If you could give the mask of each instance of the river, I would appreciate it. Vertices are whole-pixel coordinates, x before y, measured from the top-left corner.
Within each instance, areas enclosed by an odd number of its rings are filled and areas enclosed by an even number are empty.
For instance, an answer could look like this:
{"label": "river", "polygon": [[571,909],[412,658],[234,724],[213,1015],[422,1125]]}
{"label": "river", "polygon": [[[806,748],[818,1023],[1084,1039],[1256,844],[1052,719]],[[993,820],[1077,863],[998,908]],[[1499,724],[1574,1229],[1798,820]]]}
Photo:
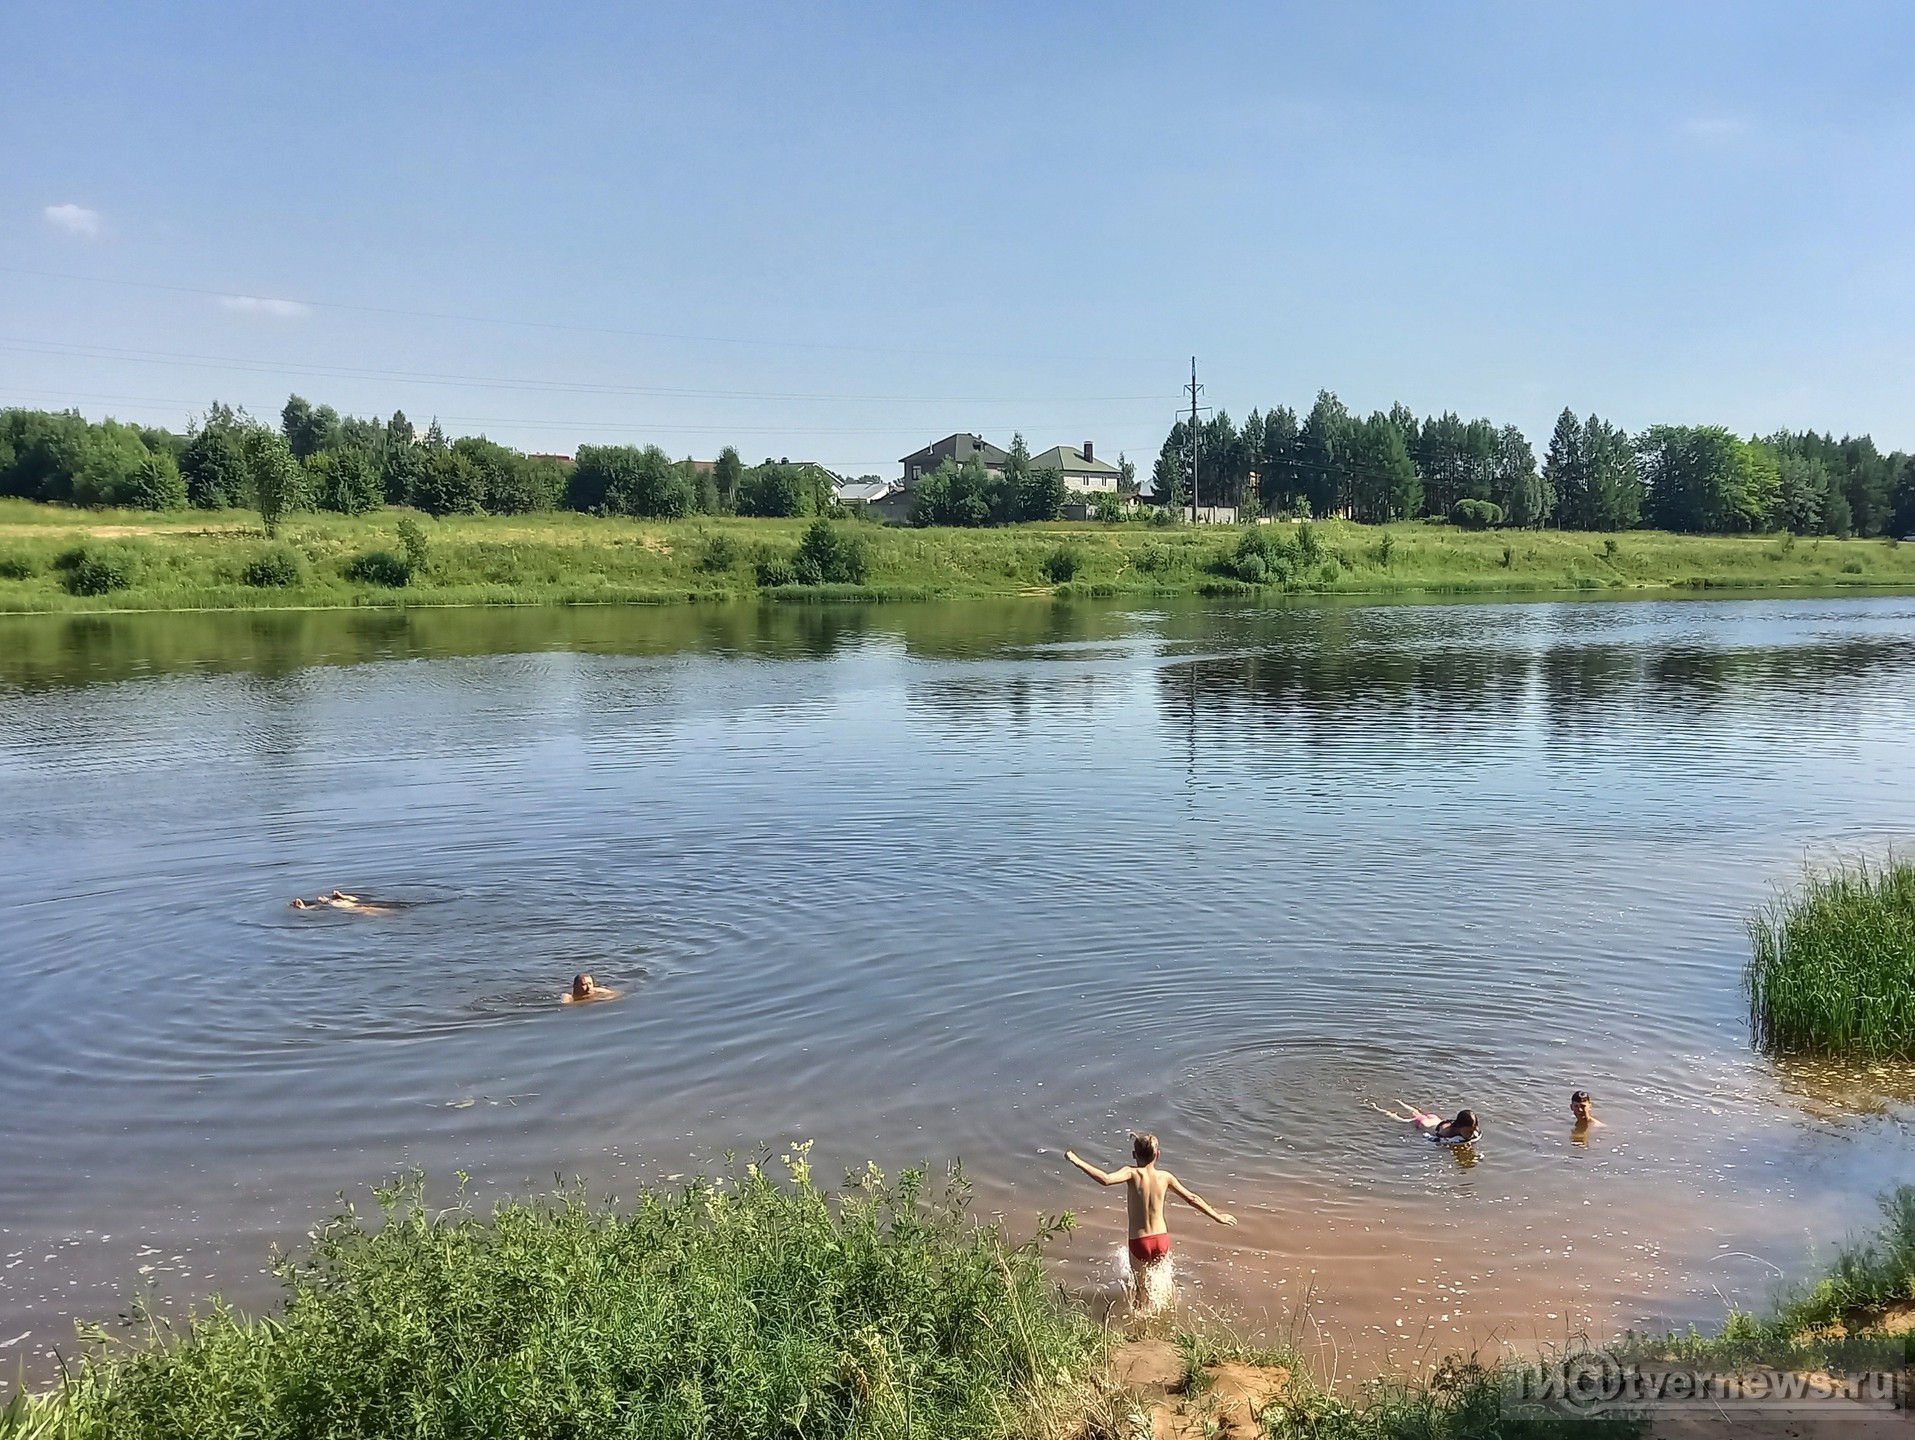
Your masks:
{"label": "river", "polygon": [[[1056,1251],[1072,1285],[1106,1288],[1121,1241],[1122,1202],[1064,1167],[1064,1147],[1120,1164],[1131,1126],[1161,1134],[1166,1164],[1241,1224],[1174,1215],[1185,1295],[1276,1336],[1337,1345],[1330,1366],[1412,1364],[1457,1348],[1716,1317],[1809,1270],[1910,1167],[1911,1077],[1781,1065],[1750,1050],[1740,983],[1746,915],[1810,861],[1881,851],[1915,829],[1915,600],[1904,597],[1282,607],[1049,603],[4,618],[0,623],[0,1155],[0,1369],[70,1351],[75,1320],[111,1320],[143,1286],[168,1317],[216,1290],[259,1305],[271,1246],[295,1246],[335,1199],[415,1165],[446,1195],[462,1170],[481,1197],[583,1176],[598,1192],[675,1180],[736,1150],[814,1139],[820,1171],[962,1157],[980,1211],[1027,1233],[1037,1213],[1076,1208],[1082,1224]],[[1423,1144],[1363,1105],[1396,1097],[1484,1118],[1473,1153]],[[287,901],[336,886],[405,903],[389,914],[298,914]],[[604,1006],[553,1003],[576,970],[626,991]],[[1566,1097],[1589,1088],[1607,1127],[1574,1144]]]}

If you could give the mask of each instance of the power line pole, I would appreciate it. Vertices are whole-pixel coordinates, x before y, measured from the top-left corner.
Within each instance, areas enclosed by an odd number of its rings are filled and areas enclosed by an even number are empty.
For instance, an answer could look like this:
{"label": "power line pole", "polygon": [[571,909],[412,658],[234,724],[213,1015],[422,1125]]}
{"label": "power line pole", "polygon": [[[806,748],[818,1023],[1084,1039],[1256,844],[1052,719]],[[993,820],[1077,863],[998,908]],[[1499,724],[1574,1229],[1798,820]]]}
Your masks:
{"label": "power line pole", "polygon": [[1187,388],[1190,398],[1190,416],[1189,425],[1191,462],[1190,467],[1191,519],[1193,525],[1198,523],[1198,471],[1200,439],[1198,402],[1202,387],[1197,382],[1196,356],[1191,358],[1191,378]]}

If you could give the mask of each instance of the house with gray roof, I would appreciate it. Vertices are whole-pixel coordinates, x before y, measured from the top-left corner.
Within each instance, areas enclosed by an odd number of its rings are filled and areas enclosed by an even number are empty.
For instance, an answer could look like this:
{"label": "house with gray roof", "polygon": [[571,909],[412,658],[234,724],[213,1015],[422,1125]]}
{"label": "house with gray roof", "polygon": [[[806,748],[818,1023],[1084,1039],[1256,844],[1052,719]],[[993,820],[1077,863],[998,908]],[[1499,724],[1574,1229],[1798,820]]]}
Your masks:
{"label": "house with gray roof", "polygon": [[915,489],[920,480],[932,474],[944,460],[949,459],[961,465],[975,456],[989,473],[1002,474],[1009,457],[1007,452],[973,434],[952,434],[902,459],[903,483],[907,489]]}
{"label": "house with gray roof", "polygon": [[1120,473],[1119,467],[1094,456],[1093,442],[1087,440],[1081,449],[1060,445],[1032,457],[1030,464],[1033,471],[1055,468],[1062,473],[1066,488],[1071,493],[1086,494],[1098,491],[1117,492]]}

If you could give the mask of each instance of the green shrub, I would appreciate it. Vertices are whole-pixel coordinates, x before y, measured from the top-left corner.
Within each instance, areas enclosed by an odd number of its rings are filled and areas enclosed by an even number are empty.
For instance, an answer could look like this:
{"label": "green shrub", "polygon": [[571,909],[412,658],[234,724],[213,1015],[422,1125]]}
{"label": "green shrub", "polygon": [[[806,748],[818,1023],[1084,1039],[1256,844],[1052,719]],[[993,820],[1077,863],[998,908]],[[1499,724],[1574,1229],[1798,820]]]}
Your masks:
{"label": "green shrub", "polygon": [[398,522],[397,531],[409,575],[426,573],[429,563],[429,545],[424,531],[417,521],[405,516]]}
{"label": "green shrub", "polygon": [[862,585],[866,582],[869,566],[868,552],[863,538],[839,529],[821,517],[809,526],[791,562],[792,575],[800,583],[808,585],[835,584]]}
{"label": "green shrub", "polygon": [[149,454],[130,474],[119,499],[130,508],[148,511],[173,511],[187,508],[188,493],[178,465],[170,453]]}
{"label": "green shrub", "polygon": [[23,555],[0,556],[0,579],[20,580],[29,579],[38,574],[38,566],[31,558]]}
{"label": "green shrub", "polygon": [[1075,549],[1067,546],[1060,546],[1048,553],[1041,562],[1040,570],[1051,584],[1064,584],[1074,579],[1082,567],[1082,557]]}
{"label": "green shrub", "polygon": [[798,584],[790,557],[765,552],[758,555],[754,562],[754,579],[757,586],[769,588]]}
{"label": "green shrub", "polygon": [[346,578],[362,583],[394,588],[408,585],[412,577],[412,569],[405,559],[388,551],[378,550],[361,554],[349,562],[344,571]]}
{"label": "green shrub", "polygon": [[1300,555],[1300,543],[1294,546],[1268,527],[1252,526],[1243,532],[1234,552],[1219,558],[1211,567],[1215,572],[1251,585],[1286,584],[1292,580]]}
{"label": "green shrub", "polygon": [[1845,562],[1841,567],[1841,572],[1845,574],[1858,575],[1863,573],[1863,565],[1859,559],[1852,559]]}
{"label": "green shrub", "polygon": [[695,570],[701,573],[714,574],[729,572],[737,565],[742,557],[742,549],[729,535],[718,533],[705,538],[693,563]]}
{"label": "green shrub", "polygon": [[1771,1051],[1842,1054],[1872,1059],[1915,1058],[1915,863],[1892,858],[1878,869],[1863,862],[1808,876],[1797,890],[1776,900],[1748,922],[1753,953],[1745,976],[1756,1043]]}
{"label": "green shrub", "polygon": [[83,545],[70,550],[57,557],[54,564],[68,593],[77,596],[96,596],[131,587],[137,575],[137,565],[133,553],[121,547]]}
{"label": "green shrub", "polygon": [[1501,506],[1489,501],[1468,498],[1456,501],[1450,512],[1450,518],[1453,524],[1465,529],[1482,530],[1500,525],[1505,517]]}
{"label": "green shrub", "polygon": [[305,569],[303,556],[289,546],[277,545],[267,549],[254,558],[244,569],[242,579],[247,586],[257,588],[293,587],[301,583]]}
{"label": "green shrub", "polygon": [[1168,574],[1185,568],[1188,559],[1184,547],[1151,543],[1143,545],[1137,554],[1136,562],[1137,568],[1144,572],[1156,575]]}
{"label": "green shrub", "polygon": [[428,1205],[418,1183],[382,1194],[380,1224],[347,1214],[318,1230],[310,1259],[278,1266],[285,1293],[278,1316],[252,1321],[222,1307],[142,1349],[100,1348],[66,1373],[62,1389],[34,1409],[57,1414],[62,1440],[175,1440],[203,1436],[538,1440],[676,1436],[987,1440],[1040,1432],[1065,1385],[1083,1383],[1104,1341],[1045,1274],[1039,1240],[1014,1249],[996,1228],[969,1224],[961,1182],[929,1195],[921,1170],[888,1181],[870,1167],[834,1199],[813,1186],[801,1147],[782,1185],[754,1164],[674,1193],[647,1192],[626,1207],[590,1203],[579,1189],[533,1203],[503,1202],[488,1215]]}

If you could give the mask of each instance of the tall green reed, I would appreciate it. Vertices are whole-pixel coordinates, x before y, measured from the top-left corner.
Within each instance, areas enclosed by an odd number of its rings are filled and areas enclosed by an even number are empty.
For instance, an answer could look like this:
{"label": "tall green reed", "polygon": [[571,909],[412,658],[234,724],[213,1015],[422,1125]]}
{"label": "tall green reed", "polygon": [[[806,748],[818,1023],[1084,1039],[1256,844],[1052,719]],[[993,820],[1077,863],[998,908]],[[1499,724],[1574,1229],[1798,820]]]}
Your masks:
{"label": "tall green reed", "polygon": [[1915,863],[1892,857],[1877,868],[1862,861],[1806,876],[1799,888],[1776,899],[1748,922],[1753,954],[1745,976],[1755,1040],[1764,1049],[1785,1053],[1816,1052],[1876,1059],[1915,1057]]}

